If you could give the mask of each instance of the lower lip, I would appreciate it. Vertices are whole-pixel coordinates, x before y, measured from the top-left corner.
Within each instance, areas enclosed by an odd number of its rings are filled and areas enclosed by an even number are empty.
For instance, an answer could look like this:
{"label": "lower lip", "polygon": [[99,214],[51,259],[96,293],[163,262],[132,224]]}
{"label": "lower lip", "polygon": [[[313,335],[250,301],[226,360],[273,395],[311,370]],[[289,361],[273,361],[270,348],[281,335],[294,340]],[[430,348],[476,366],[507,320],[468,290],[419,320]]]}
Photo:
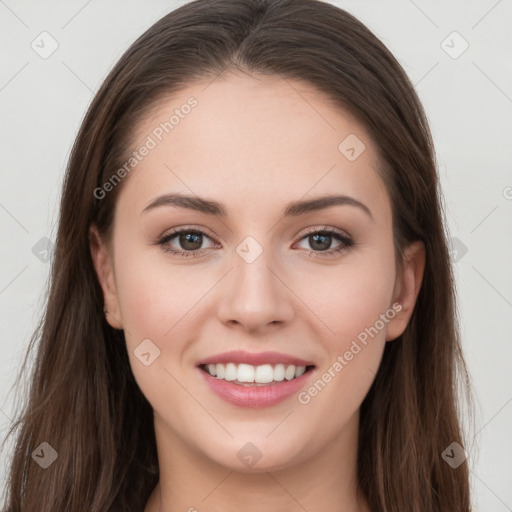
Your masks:
{"label": "lower lip", "polygon": [[265,386],[260,385],[256,386],[245,386],[211,376],[208,372],[198,367],[199,371],[212,391],[218,396],[231,404],[242,407],[255,408],[260,408],[272,406],[285,400],[299,391],[314,372],[315,368],[310,369],[302,375],[289,381],[284,381]]}

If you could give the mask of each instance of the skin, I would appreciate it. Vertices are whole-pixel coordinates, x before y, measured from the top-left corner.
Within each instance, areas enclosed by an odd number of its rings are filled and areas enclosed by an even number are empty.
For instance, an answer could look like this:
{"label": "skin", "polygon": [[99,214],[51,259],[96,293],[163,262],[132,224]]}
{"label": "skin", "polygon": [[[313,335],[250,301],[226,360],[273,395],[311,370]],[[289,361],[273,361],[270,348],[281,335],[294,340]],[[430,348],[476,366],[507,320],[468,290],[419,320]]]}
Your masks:
{"label": "skin", "polygon": [[[364,127],[307,83],[229,72],[218,78],[194,84],[166,99],[135,129],[139,143],[192,95],[199,103],[137,166],[137,170],[125,178],[116,206],[112,241],[102,240],[95,226],[91,226],[91,253],[104,296],[109,324],[124,331],[134,377],[153,408],[161,478],[144,512],[201,510],[218,511],[370,511],[368,504],[358,489],[356,470],[359,409],[378,370],[385,344],[402,334],[410,318],[422,281],[425,253],[420,241],[408,247],[403,275],[397,275],[393,244],[391,206],[387,190],[377,171],[377,152]],[[214,395],[203,381],[196,366],[198,360],[236,348],[254,352],[273,350],[315,362],[316,379],[343,355],[361,332],[398,302],[403,308],[306,406],[295,395],[272,407],[251,409],[233,406]],[[141,213],[153,198],[171,191],[192,194],[223,203],[228,213],[224,219],[174,206],[163,206]],[[284,219],[283,210],[287,202],[335,193],[346,194],[365,204],[371,210],[372,218],[360,208],[343,205]],[[173,228],[201,228],[209,234],[196,244],[202,255],[189,258],[172,255],[154,243]],[[349,235],[356,245],[328,258],[306,233],[308,227],[320,231],[327,226]],[[355,134],[367,147],[352,163],[337,148],[348,134]],[[147,337],[160,349],[160,356],[147,367],[133,354],[137,346]],[[264,252],[250,264],[240,257],[235,248],[249,235],[260,244]],[[242,464],[236,454],[249,441],[263,454],[251,469]],[[187,251],[177,237],[167,243],[176,250]],[[341,244],[335,237],[327,240],[328,250]]]}

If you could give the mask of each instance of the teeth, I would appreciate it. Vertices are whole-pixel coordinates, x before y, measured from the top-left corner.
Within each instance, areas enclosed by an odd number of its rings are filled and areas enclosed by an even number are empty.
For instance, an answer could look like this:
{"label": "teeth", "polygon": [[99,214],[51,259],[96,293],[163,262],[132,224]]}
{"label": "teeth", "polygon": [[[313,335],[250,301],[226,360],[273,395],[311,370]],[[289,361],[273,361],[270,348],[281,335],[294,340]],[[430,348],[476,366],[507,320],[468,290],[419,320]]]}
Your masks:
{"label": "teeth", "polygon": [[297,366],[295,373],[295,377],[299,377],[303,374],[305,373],[306,367],[304,366],[299,366],[298,368]]}
{"label": "teeth", "polygon": [[[237,378],[237,369],[235,365],[231,363],[228,363],[225,368],[224,379],[230,381],[236,380]],[[217,370],[216,373],[217,375]]]}
{"label": "teeth", "polygon": [[291,380],[304,374],[306,370],[306,366],[300,366],[279,364],[273,365],[267,364],[256,366],[245,364],[240,364],[229,363],[225,364],[211,364],[205,365],[206,371],[211,375],[220,379],[231,381],[237,381],[241,383],[251,383],[264,384],[274,382],[272,381],[280,382],[284,380]]}

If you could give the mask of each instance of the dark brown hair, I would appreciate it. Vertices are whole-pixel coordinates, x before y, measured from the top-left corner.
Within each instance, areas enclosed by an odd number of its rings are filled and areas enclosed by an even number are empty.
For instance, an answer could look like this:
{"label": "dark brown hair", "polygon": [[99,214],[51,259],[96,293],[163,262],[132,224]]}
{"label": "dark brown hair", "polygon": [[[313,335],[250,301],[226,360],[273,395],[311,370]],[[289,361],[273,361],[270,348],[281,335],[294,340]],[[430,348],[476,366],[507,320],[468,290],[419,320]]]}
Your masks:
{"label": "dark brown hair", "polygon": [[[458,398],[458,383],[470,399],[469,385],[458,333],[454,280],[450,263],[433,145],[424,110],[405,72],[385,46],[356,18],[335,6],[315,0],[198,0],[183,6],[163,17],[134,42],[114,67],[95,96],[78,133],[67,168],[60,208],[60,219],[45,312],[32,339],[23,364],[24,369],[30,352],[37,348],[27,401],[8,434],[17,433],[4,508],[10,512],[61,512],[142,511],[159,477],[151,406],[140,391],[131,372],[123,332],[112,328],[104,319],[102,293],[93,267],[89,245],[89,228],[94,222],[106,236],[112,228],[113,212],[122,182],[99,201],[93,191],[110,178],[132,149],[134,129],[161,99],[200,79],[212,78],[229,69],[307,81],[332,101],[355,116],[367,129],[380,157],[379,172],[388,189],[392,204],[394,240],[398,266],[408,243],[421,239],[427,251],[423,282],[411,320],[402,336],[386,345],[379,371],[361,407],[358,455],[358,478],[373,512],[469,512],[470,498],[467,461],[454,470],[440,455],[454,441],[464,446]],[[43,470],[30,455],[45,440],[58,451],[58,461]]]}

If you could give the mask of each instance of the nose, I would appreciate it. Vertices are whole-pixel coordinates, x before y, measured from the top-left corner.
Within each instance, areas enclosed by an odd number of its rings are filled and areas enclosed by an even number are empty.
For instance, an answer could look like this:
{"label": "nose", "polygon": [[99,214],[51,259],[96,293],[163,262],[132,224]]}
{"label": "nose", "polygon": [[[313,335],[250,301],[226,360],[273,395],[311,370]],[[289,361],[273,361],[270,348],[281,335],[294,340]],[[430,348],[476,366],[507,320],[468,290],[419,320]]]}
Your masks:
{"label": "nose", "polygon": [[246,261],[234,251],[233,258],[233,268],[226,279],[218,307],[218,318],[228,326],[237,326],[251,332],[274,330],[290,322],[294,315],[293,300],[293,294],[291,288],[272,255],[271,251],[263,250],[259,257],[250,263]]}

